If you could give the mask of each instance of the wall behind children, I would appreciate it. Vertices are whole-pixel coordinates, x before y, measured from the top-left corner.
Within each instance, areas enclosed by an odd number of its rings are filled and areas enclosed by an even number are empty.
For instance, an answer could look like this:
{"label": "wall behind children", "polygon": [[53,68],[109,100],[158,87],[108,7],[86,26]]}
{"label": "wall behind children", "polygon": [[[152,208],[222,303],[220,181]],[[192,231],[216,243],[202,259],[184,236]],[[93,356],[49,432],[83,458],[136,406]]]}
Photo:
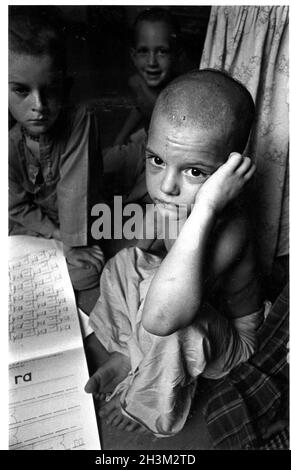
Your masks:
{"label": "wall behind children", "polygon": [[[102,147],[110,146],[130,110],[132,103],[127,85],[128,79],[133,70],[130,58],[130,27],[138,13],[148,7],[144,6],[59,6],[66,20],[68,57],[68,72],[75,81],[71,93],[71,99],[76,102],[93,99],[97,104],[99,110],[102,141]],[[181,72],[196,68],[198,68],[205,38],[210,10],[210,6],[189,6],[185,7],[167,6],[171,13],[176,16],[181,26],[181,38],[182,54],[180,54]]]}

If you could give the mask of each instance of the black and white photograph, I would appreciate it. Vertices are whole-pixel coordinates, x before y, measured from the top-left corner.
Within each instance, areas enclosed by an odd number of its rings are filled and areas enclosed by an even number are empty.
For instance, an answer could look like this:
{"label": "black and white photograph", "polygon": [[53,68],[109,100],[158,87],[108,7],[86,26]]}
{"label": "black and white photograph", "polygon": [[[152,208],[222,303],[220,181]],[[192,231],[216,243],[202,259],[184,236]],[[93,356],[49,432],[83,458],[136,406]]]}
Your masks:
{"label": "black and white photograph", "polygon": [[8,270],[8,399],[7,450],[96,450],[96,464],[128,464],[127,457],[115,463],[109,453],[140,451],[139,464],[195,464],[197,450],[289,450],[289,5],[267,5],[161,4],[112,5],[102,4],[7,4],[8,120],[9,133],[6,156],[8,197],[5,217],[8,221],[6,278]]}

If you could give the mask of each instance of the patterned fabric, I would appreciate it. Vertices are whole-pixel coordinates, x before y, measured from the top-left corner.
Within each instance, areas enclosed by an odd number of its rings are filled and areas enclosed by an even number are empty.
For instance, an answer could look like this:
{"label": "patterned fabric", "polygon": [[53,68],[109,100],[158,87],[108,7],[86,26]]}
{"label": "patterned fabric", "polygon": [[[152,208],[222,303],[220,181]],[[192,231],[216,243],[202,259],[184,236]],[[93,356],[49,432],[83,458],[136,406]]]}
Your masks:
{"label": "patterned fabric", "polygon": [[[289,368],[287,361],[289,333],[288,324],[289,313],[288,304],[288,286],[286,286],[272,308],[258,334],[259,345],[258,350],[248,361],[234,368],[225,379],[214,382],[210,381],[206,384],[210,394],[204,411],[209,431],[212,437],[214,447],[221,449],[257,449],[265,445],[274,445],[275,436],[264,440],[263,436],[268,432],[271,424],[288,419]],[[280,440],[287,445],[287,440],[282,435]]]}
{"label": "patterned fabric", "polygon": [[259,447],[259,450],[284,450],[289,449],[289,431],[288,429],[284,429],[278,433],[265,444],[263,446]]}
{"label": "patterned fabric", "polygon": [[257,114],[252,136],[247,151],[257,165],[257,171],[254,179],[255,207],[254,217],[262,263],[267,275],[271,272],[274,257],[288,254],[288,132],[289,128],[288,115],[288,81],[289,63],[288,40],[288,6],[283,6],[212,6],[200,68],[214,68],[227,71],[235,78],[242,82],[250,91],[256,104]]}

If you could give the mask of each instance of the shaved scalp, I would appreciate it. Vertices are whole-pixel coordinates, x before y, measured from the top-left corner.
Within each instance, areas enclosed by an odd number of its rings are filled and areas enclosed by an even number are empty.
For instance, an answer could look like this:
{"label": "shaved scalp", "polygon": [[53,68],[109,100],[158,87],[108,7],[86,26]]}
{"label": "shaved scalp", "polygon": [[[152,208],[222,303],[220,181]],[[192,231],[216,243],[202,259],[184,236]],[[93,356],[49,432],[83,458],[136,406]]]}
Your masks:
{"label": "shaved scalp", "polygon": [[152,118],[152,123],[158,116],[163,115],[174,127],[193,127],[205,130],[216,130],[224,141],[235,151],[242,153],[246,145],[254,118],[255,108],[253,100],[248,90],[239,82],[226,73],[212,69],[205,69],[190,72],[174,80],[160,94],[155,106]]}

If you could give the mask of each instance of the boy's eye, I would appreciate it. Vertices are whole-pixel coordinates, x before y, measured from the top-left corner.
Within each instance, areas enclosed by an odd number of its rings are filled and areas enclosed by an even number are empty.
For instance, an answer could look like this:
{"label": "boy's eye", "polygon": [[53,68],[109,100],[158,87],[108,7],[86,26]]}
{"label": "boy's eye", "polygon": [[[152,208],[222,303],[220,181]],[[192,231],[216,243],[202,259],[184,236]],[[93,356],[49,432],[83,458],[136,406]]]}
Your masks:
{"label": "boy's eye", "polygon": [[148,54],[149,51],[148,50],[146,47],[141,47],[137,49],[137,54],[140,55],[144,55]]}
{"label": "boy's eye", "polygon": [[194,168],[190,168],[186,170],[185,169],[185,174],[186,174],[195,178],[207,177],[206,176],[206,174],[202,172],[202,171],[197,168],[193,167]]}
{"label": "boy's eye", "polygon": [[[170,52],[171,51],[167,48],[157,48],[154,52],[156,56],[165,56],[169,54]],[[137,54],[140,56],[146,56],[150,54],[150,52],[148,48],[146,47],[141,47],[137,49]]]}
{"label": "boy's eye", "polygon": [[160,56],[164,56],[169,54],[170,53],[169,49],[163,48],[159,49],[158,48],[157,55]]}
{"label": "boy's eye", "polygon": [[29,90],[27,88],[23,87],[17,87],[13,89],[13,92],[17,94],[18,95],[23,96],[27,96],[25,95],[29,94]]}
{"label": "boy's eye", "polygon": [[154,157],[153,158],[153,162],[157,165],[162,165],[163,163],[163,161],[160,157],[156,156]]}
{"label": "boy's eye", "polygon": [[162,166],[164,163],[162,159],[160,157],[156,156],[148,156],[147,158],[151,163],[152,164],[155,166]]}

